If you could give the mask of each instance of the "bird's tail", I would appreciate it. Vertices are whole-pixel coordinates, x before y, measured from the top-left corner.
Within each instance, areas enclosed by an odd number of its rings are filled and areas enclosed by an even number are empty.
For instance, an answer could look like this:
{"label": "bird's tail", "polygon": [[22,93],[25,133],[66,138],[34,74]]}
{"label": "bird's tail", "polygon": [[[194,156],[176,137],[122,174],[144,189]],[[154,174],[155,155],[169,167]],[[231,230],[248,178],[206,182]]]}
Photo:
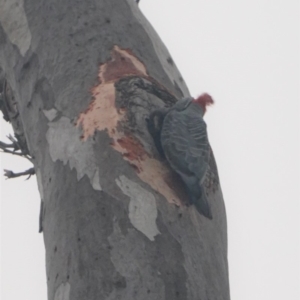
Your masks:
{"label": "bird's tail", "polygon": [[203,215],[209,219],[212,219],[212,215],[210,206],[209,205],[207,197],[205,191],[202,189],[200,197],[198,194],[198,197],[193,199],[193,203],[198,211],[199,213]]}
{"label": "bird's tail", "polygon": [[198,212],[209,219],[212,219],[212,215],[210,207],[203,183],[199,182],[198,178],[194,176],[195,177],[182,176],[182,174],[180,174],[184,182],[185,182],[186,190],[188,194],[190,202],[190,204],[195,205],[196,208]]}

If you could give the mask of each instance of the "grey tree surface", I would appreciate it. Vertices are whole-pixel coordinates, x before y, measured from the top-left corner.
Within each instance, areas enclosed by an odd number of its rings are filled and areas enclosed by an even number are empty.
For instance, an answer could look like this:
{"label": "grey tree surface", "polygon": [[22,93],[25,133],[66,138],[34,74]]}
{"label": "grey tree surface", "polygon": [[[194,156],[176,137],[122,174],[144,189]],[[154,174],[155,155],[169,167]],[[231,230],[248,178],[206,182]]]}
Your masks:
{"label": "grey tree surface", "polygon": [[216,188],[206,187],[214,220],[209,220],[199,214],[193,206],[187,206],[187,196],[180,181],[165,162],[160,159],[146,126],[146,120],[152,110],[165,106],[169,107],[182,97],[190,94],[168,51],[140,11],[135,0],[90,0],[82,1],[60,0],[0,0],[0,70],[2,86],[1,95],[2,110],[13,126],[18,143],[24,154],[32,159],[42,201],[41,222],[45,244],[48,299],[60,300],[93,299],[185,299],[196,300],[229,299],[226,216],[220,185]]}

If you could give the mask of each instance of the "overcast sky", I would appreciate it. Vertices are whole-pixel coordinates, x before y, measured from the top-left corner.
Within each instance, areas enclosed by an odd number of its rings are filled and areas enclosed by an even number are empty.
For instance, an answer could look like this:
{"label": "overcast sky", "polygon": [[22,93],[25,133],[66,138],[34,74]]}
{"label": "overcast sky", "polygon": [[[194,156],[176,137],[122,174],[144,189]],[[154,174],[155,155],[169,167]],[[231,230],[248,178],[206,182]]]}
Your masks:
{"label": "overcast sky", "polygon": [[[216,103],[206,114],[210,141],[216,157],[227,211],[228,226],[230,283],[232,300],[299,300],[299,265],[299,229],[300,167],[299,124],[299,3],[295,0],[257,0],[247,1],[229,0],[225,1],[207,0],[141,0],[140,7],[167,46],[189,88],[192,97],[206,91],[212,95]],[[27,299],[40,300],[47,299],[43,236],[38,231],[39,198],[35,177],[28,181],[21,179],[4,180],[1,175],[1,250],[2,300]],[[2,164],[1,169],[24,170],[31,165],[24,160],[2,154],[0,158]],[[8,126],[1,120],[1,141],[10,132]]]}

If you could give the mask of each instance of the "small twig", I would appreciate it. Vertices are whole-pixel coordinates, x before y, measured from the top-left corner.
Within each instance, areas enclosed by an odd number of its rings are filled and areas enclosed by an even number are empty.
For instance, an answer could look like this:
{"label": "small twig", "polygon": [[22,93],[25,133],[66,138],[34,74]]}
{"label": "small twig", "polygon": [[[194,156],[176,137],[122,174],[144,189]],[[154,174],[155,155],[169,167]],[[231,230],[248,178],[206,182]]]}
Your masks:
{"label": "small twig", "polygon": [[15,155],[26,158],[27,159],[31,162],[32,162],[32,158],[27,155],[25,155],[22,153],[16,152],[6,149],[4,149],[0,147],[2,151],[0,151],[0,152],[5,153],[6,153],[10,154]]}
{"label": "small twig", "polygon": [[29,175],[26,179],[27,181],[33,174],[34,176],[35,172],[34,168],[31,168],[23,172],[15,173],[13,171],[4,169],[4,176],[8,177],[6,179],[14,178],[22,176]]}
{"label": "small twig", "polygon": [[[32,158],[27,154],[23,152],[18,141],[13,137],[10,135],[6,137],[12,142],[12,144],[8,144],[1,141],[0,142],[0,150],[3,150],[1,152],[19,156],[27,158],[30,162],[32,162]],[[19,151],[21,152],[16,152]],[[12,149],[14,150],[11,150]]]}
{"label": "small twig", "polygon": [[6,148],[15,148],[15,146],[12,142],[12,144],[7,144],[1,141],[0,142],[0,147],[1,149]]}
{"label": "small twig", "polygon": [[9,134],[7,137],[13,144],[15,148],[14,149],[15,151],[20,150],[22,151],[20,146],[18,142],[13,136]]}

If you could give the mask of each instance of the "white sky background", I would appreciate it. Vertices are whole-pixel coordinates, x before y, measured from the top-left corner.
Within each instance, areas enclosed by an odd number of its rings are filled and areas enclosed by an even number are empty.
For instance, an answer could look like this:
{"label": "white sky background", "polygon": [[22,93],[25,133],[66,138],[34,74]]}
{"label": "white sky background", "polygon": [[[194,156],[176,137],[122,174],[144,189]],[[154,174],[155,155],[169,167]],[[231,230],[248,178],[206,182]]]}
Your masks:
{"label": "white sky background", "polygon": [[[212,95],[216,103],[206,114],[210,141],[216,156],[227,212],[229,244],[229,263],[231,294],[231,300],[299,300],[299,252],[299,187],[300,183],[299,168],[299,117],[299,3],[295,0],[218,1],[214,0],[141,0],[140,7],[167,46],[190,90],[192,97],[206,91]],[[2,300],[29,299],[47,299],[43,236],[38,233],[39,198],[35,178],[28,181],[21,179],[4,180],[1,175],[1,211],[2,289]],[[25,160],[1,154],[2,168],[22,171],[31,166]],[[2,130],[1,141],[8,134],[8,127],[1,121]]]}

